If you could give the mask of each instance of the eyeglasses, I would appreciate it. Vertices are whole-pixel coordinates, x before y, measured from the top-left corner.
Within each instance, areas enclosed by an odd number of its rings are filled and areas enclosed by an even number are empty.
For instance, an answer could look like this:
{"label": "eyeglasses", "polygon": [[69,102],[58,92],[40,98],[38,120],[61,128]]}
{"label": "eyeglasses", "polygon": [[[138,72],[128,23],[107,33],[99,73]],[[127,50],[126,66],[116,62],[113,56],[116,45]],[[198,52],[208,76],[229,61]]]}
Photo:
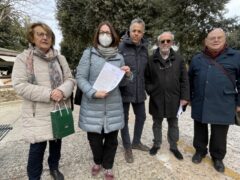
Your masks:
{"label": "eyeglasses", "polygon": [[167,39],[169,40],[163,40],[159,41],[162,43],[160,44],[164,44],[166,41],[168,45],[171,41],[172,40]]}
{"label": "eyeglasses", "polygon": [[47,38],[51,38],[52,37],[49,33],[37,32],[35,33],[38,37],[43,38],[44,38],[44,36]]}
{"label": "eyeglasses", "polygon": [[99,34],[102,35],[107,34],[105,35],[111,36],[111,32],[107,31],[100,31]]}
{"label": "eyeglasses", "polygon": [[225,36],[218,36],[216,37],[212,37],[206,38],[210,41],[216,41],[214,40],[219,41],[225,38],[223,37]]}

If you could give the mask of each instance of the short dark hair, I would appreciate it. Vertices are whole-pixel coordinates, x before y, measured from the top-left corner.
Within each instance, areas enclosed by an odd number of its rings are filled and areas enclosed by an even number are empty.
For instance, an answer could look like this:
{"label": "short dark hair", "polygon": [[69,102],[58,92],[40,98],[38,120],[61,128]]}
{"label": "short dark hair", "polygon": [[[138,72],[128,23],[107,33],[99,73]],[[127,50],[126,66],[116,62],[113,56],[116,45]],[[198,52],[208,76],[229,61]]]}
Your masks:
{"label": "short dark hair", "polygon": [[52,48],[55,43],[55,36],[52,30],[47,24],[40,22],[35,22],[37,23],[33,23],[29,25],[27,32],[27,39],[30,44],[34,46],[35,46],[34,41],[34,28],[38,26],[42,27],[49,35],[51,35],[52,40],[52,44],[51,46]]}
{"label": "short dark hair", "polygon": [[111,32],[112,40],[112,44],[111,42],[110,47],[117,47],[119,43],[119,37],[111,23],[107,21],[103,21],[105,22],[101,22],[98,26],[98,27],[94,36],[93,43],[93,47],[98,48],[96,47],[100,44],[98,39],[99,35],[100,29],[103,25],[107,25],[109,28]]}

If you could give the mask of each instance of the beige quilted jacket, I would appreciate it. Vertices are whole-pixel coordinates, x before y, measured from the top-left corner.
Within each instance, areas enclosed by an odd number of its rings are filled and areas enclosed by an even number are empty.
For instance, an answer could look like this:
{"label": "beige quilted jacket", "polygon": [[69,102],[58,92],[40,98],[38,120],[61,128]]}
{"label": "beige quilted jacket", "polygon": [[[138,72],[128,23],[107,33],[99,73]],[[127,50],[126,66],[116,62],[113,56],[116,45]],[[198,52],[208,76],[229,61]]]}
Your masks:
{"label": "beige quilted jacket", "polygon": [[[12,76],[13,87],[19,96],[20,95],[24,100],[22,106],[22,112],[21,116],[23,124],[23,137],[25,141],[32,143],[45,141],[54,139],[53,136],[51,122],[50,113],[55,107],[54,102],[50,99],[51,87],[50,79],[49,75],[48,62],[43,60],[39,57],[34,55],[33,58],[34,73],[37,81],[37,85],[28,82],[28,77],[26,67],[26,60],[30,50],[26,50],[17,56],[13,69]],[[69,98],[73,90],[75,83],[75,81],[72,76],[70,69],[66,60],[64,56],[58,55],[59,62],[63,70],[63,77],[64,81],[62,85],[58,87],[64,94],[65,99],[67,104],[69,104]]]}

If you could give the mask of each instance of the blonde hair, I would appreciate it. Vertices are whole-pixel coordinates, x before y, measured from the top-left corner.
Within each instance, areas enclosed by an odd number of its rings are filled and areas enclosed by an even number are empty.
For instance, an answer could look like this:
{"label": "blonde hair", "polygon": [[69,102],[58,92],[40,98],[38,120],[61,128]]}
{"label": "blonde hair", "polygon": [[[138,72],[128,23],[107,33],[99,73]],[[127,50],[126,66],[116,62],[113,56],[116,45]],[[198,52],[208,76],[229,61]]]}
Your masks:
{"label": "blonde hair", "polygon": [[34,41],[34,28],[38,26],[42,27],[50,36],[51,34],[52,44],[51,46],[52,48],[55,43],[55,36],[51,28],[46,24],[41,22],[36,22],[38,23],[33,23],[29,25],[27,32],[27,39],[28,41],[31,45],[35,46]]}

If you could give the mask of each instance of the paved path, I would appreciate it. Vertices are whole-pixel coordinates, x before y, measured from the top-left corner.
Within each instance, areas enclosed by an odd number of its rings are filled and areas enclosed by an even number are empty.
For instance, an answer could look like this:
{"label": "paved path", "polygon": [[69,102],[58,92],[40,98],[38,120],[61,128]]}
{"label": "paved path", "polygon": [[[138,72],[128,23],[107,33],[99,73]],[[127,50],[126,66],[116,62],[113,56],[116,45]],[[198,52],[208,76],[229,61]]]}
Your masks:
{"label": "paved path", "polygon": [[[163,127],[163,143],[160,150],[156,156],[151,156],[146,152],[142,152],[137,150],[133,150],[134,156],[134,164],[129,164],[125,163],[120,135],[119,136],[119,143],[114,166],[114,172],[116,179],[127,180],[135,179],[140,180],[158,180],[167,179],[175,180],[182,179],[186,180],[191,179],[198,180],[210,180],[214,179],[218,180],[233,179],[240,179],[240,127],[234,126],[230,126],[228,137],[228,152],[224,160],[226,166],[226,170],[224,174],[216,172],[212,166],[212,163],[209,154],[200,165],[196,165],[191,162],[191,158],[194,152],[192,146],[193,124],[190,115],[190,108],[188,108],[186,112],[181,116],[179,121],[180,131],[179,149],[183,152],[184,157],[184,161],[179,161],[170,153],[166,135],[167,135],[167,124],[164,120]],[[0,124],[11,124],[13,128],[1,142],[0,140],[0,180],[10,180],[14,179],[19,180],[23,180],[27,179],[26,172],[26,167],[29,144],[22,141],[21,136],[22,131],[21,126],[20,114],[21,102],[11,102],[7,103],[0,103]],[[92,162],[92,155],[87,140],[86,133],[80,130],[77,125],[79,108],[76,106],[74,113],[76,133],[63,139],[62,157],[60,163],[60,169],[64,174],[66,180],[103,179],[103,171],[97,176],[99,177],[92,178],[90,174],[90,170]],[[150,146],[152,145],[152,129],[151,131],[152,122],[151,118],[148,114],[142,137],[142,142]],[[50,177],[47,164],[47,157],[48,151],[46,151],[44,162],[44,169],[42,177],[43,180],[50,180]],[[130,114],[130,130],[132,134],[134,120],[133,119],[133,113]]]}

